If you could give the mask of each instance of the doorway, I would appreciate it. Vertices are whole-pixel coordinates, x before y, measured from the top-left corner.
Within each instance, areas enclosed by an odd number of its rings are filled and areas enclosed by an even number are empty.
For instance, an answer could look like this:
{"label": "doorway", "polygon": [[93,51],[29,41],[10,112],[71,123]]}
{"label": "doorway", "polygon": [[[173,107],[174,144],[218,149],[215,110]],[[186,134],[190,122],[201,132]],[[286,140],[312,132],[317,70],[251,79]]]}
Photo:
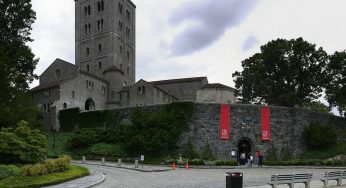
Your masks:
{"label": "doorway", "polygon": [[237,147],[238,151],[237,159],[239,164],[242,165],[244,165],[246,161],[246,160],[241,159],[241,157],[242,153],[244,157],[245,154],[245,159],[248,159],[250,157],[252,150],[252,148],[251,141],[245,138],[243,138],[239,140],[238,143]]}
{"label": "doorway", "polygon": [[86,100],[85,105],[85,110],[95,110],[95,105],[94,101],[90,98]]}

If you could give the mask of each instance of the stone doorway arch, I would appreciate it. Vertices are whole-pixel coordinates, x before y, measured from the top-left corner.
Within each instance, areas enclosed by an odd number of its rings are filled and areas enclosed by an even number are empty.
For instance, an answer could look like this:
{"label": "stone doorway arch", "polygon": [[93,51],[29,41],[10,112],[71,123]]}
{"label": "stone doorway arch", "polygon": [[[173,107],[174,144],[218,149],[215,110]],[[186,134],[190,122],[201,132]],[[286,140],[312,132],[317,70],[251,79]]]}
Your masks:
{"label": "stone doorway arch", "polygon": [[94,99],[88,98],[85,103],[85,110],[89,110],[87,111],[91,110],[95,110],[95,104],[93,100]]}
{"label": "stone doorway arch", "polygon": [[237,143],[237,158],[238,164],[243,165],[245,164],[245,160],[241,160],[240,157],[243,152],[245,154],[245,158],[248,159],[251,154],[252,156],[253,150],[253,142],[248,138],[244,137],[240,139],[239,139]]}

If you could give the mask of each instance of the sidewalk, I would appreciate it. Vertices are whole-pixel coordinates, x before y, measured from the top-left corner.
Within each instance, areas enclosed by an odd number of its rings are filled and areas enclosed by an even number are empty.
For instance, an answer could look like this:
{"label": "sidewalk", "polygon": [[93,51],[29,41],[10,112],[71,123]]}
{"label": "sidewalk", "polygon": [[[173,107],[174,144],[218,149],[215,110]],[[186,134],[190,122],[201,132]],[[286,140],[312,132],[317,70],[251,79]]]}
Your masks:
{"label": "sidewalk", "polygon": [[46,188],[90,188],[100,184],[104,182],[106,178],[106,175],[103,174],[98,172],[94,172],[92,171],[90,175],[74,180],[60,184],[55,185],[51,186],[43,187]]}
{"label": "sidewalk", "polygon": [[[160,172],[167,171],[171,170],[171,168],[166,166],[161,166],[144,164],[142,167],[142,164],[139,164],[139,168],[135,168],[135,166],[134,164],[126,163],[122,163],[122,165],[118,167],[118,163],[109,161],[105,161],[105,163],[103,166],[101,163],[101,161],[93,161],[87,160],[85,164],[89,165],[93,165],[110,167],[119,168],[124,169],[137,171],[144,172]],[[83,164],[82,161],[79,161],[73,160],[72,163],[77,164]]]}

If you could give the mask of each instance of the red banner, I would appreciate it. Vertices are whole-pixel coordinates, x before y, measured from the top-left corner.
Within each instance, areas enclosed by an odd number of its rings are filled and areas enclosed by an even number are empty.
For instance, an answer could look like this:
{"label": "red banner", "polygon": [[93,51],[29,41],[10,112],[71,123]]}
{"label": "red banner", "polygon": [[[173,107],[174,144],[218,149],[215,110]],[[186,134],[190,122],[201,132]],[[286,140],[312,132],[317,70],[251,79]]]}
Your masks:
{"label": "red banner", "polygon": [[229,140],[230,138],[230,105],[228,104],[221,104],[220,111],[220,140]]}
{"label": "red banner", "polygon": [[262,107],[261,110],[261,137],[262,141],[266,141],[270,140],[270,108],[268,107]]}

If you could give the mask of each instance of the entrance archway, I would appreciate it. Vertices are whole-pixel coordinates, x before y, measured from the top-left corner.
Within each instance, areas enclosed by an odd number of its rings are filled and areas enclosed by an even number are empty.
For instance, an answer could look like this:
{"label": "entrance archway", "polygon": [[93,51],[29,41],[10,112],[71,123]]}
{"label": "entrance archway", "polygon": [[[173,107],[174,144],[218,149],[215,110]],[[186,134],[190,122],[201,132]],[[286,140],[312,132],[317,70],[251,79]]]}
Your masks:
{"label": "entrance archway", "polygon": [[245,164],[245,160],[241,160],[241,157],[239,157],[243,154],[245,154],[245,158],[248,159],[251,154],[252,150],[252,147],[251,140],[250,140],[246,138],[243,138],[238,141],[237,149],[238,153],[237,158],[239,164],[243,165]]}
{"label": "entrance archway", "polygon": [[95,105],[94,101],[90,98],[88,98],[85,103],[85,110],[95,110]]}

